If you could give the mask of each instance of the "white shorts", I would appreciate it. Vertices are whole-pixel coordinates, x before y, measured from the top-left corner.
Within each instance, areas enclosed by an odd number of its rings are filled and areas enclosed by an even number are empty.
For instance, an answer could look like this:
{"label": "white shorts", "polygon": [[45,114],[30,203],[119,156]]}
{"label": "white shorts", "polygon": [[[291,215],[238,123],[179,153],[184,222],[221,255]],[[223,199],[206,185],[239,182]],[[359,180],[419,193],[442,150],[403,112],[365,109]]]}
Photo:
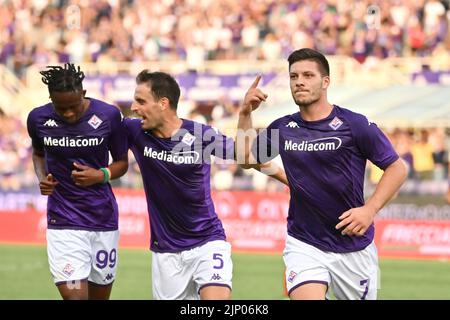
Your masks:
{"label": "white shorts", "polygon": [[296,288],[304,284],[313,282],[327,284],[327,299],[329,295],[328,289],[331,288],[334,294],[337,299],[356,300],[375,300],[377,297],[377,291],[379,286],[378,279],[379,274],[377,250],[374,241],[363,250],[347,253],[340,253],[326,252],[306,243],[287,235],[286,244],[283,256],[286,268],[286,286],[289,293]]}
{"label": "white shorts", "polygon": [[117,252],[119,236],[119,231],[98,231],[70,230],[65,229],[61,230],[47,229],[47,250],[50,268],[55,284],[57,285],[62,283],[73,282],[80,280],[86,280],[99,285],[107,285],[113,282],[116,274],[118,259],[118,252]]}
{"label": "white shorts", "polygon": [[200,297],[199,293],[202,288],[210,285],[232,287],[232,271],[233,267],[231,257],[231,246],[228,242],[221,240],[216,240],[195,248],[177,253],[152,253],[152,283],[154,299],[161,300],[198,300]]}

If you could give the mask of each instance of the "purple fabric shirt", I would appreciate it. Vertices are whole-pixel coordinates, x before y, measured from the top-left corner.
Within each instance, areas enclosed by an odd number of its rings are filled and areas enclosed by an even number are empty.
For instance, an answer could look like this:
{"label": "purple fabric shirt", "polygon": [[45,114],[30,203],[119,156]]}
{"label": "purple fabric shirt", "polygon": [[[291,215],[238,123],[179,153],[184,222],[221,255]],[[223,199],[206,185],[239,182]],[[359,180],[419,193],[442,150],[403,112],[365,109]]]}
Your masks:
{"label": "purple fabric shirt", "polygon": [[48,212],[48,229],[75,229],[95,231],[109,231],[118,229],[118,207],[113,193],[110,184],[97,184],[87,187],[76,186],[71,178],[74,162],[97,169],[108,166],[109,150],[114,160],[119,160],[127,154],[127,147],[121,112],[115,107],[95,99],[90,99],[90,106],[76,124],[68,124],[55,112],[52,103],[33,109],[28,116],[27,125],[29,134],[32,139],[33,148],[45,152],[46,173],[51,173],[59,183],[52,194],[48,198],[47,208]]}
{"label": "purple fabric shirt", "polygon": [[144,131],[141,127],[141,119],[126,119],[125,123],[128,133],[129,146],[133,153],[140,168],[147,199],[151,230],[151,240],[150,249],[155,252],[179,252],[199,246],[209,241],[218,240],[225,240],[226,236],[221,222],[216,214],[210,191],[210,156],[214,155],[221,158],[234,159],[234,141],[209,126],[183,119],[182,126],[172,138],[159,138],[153,135],[151,131]]}
{"label": "purple fabric shirt", "polygon": [[[362,237],[340,235],[341,230],[336,230],[335,225],[340,221],[338,217],[347,210],[364,205],[363,189],[366,160],[368,159],[383,170],[399,158],[388,139],[377,126],[364,116],[334,105],[333,110],[327,118],[317,121],[304,121],[298,112],[278,119],[272,123],[258,135],[257,142],[258,148],[252,150],[259,162],[264,162],[280,154],[289,181],[291,197],[287,221],[288,234],[321,250],[341,253],[362,250],[373,241],[374,229],[373,223]],[[272,129],[278,129],[279,136],[274,135],[277,131],[270,133]]]}

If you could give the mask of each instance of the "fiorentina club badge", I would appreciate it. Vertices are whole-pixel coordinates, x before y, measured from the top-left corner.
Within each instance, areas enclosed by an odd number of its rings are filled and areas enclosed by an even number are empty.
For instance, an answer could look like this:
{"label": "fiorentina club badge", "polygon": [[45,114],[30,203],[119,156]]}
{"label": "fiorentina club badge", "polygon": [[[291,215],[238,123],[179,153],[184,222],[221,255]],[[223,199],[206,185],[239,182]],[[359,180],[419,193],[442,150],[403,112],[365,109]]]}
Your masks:
{"label": "fiorentina club badge", "polygon": [[97,129],[103,121],[95,115],[93,115],[88,122],[90,126],[94,128],[95,129]]}
{"label": "fiorentina club badge", "polygon": [[290,271],[288,278],[288,282],[292,283],[294,279],[297,275],[297,273],[293,271]]}
{"label": "fiorentina club badge", "polygon": [[69,262],[64,268],[63,271],[67,276],[71,276],[72,274],[75,270]]}
{"label": "fiorentina club badge", "polygon": [[334,117],[332,121],[329,124],[329,125],[333,130],[337,130],[343,123],[338,117]]}
{"label": "fiorentina club badge", "polygon": [[196,137],[191,134],[188,132],[183,136],[182,141],[183,142],[189,146],[191,146],[196,138]]}

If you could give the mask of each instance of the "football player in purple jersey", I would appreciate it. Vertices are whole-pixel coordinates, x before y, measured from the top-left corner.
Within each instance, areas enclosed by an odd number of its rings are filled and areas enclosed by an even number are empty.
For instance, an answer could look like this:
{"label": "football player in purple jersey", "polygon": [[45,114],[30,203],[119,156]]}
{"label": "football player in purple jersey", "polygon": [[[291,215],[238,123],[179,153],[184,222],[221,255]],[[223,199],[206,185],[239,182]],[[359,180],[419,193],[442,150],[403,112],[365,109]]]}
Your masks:
{"label": "football player in purple jersey", "polygon": [[[299,112],[279,118],[273,122],[256,137],[252,147],[244,147],[246,163],[265,162],[280,154],[288,178],[291,196],[287,222],[288,233],[283,257],[286,265],[286,284],[291,299],[326,299],[329,287],[338,299],[376,299],[378,284],[378,259],[374,239],[374,217],[399,189],[407,176],[407,168],[381,130],[372,122],[362,115],[328,102],[327,91],[330,81],[329,65],[325,56],[314,50],[305,48],[292,52],[288,58],[289,66],[290,87],[294,103],[298,105]],[[240,112],[238,126],[241,133],[252,129],[251,113],[269,96],[258,88],[259,75],[247,92]],[[383,175],[373,194],[365,202],[363,192],[365,168],[367,159],[384,171]]]}
{"label": "football player in purple jersey", "polygon": [[[212,200],[210,182],[211,156],[227,159],[235,159],[235,145],[233,139],[222,134],[216,128],[177,117],[177,107],[180,95],[179,85],[173,77],[163,72],[149,72],[145,69],[136,78],[137,85],[131,110],[137,114],[140,119],[126,119],[125,124],[128,134],[129,145],[139,165],[147,199],[151,230],[152,272],[153,295],[155,299],[227,299],[231,298],[232,274],[231,246],[226,240],[225,231],[217,214]],[[275,166],[272,176],[287,184],[284,171],[270,163],[262,166]]]}
{"label": "football player in purple jersey", "polygon": [[119,235],[118,228],[118,207],[109,180],[118,178],[126,172],[128,167],[127,147],[121,112],[114,106],[87,96],[82,84],[85,74],[71,63],[62,66],[51,66],[46,70],[41,72],[43,81],[48,87],[51,102],[33,109],[28,115],[27,126],[32,142],[33,153],[32,158],[41,193],[48,196],[47,211],[47,247],[50,269],[55,283],[63,299],[109,299],[118,263],[117,248]]}

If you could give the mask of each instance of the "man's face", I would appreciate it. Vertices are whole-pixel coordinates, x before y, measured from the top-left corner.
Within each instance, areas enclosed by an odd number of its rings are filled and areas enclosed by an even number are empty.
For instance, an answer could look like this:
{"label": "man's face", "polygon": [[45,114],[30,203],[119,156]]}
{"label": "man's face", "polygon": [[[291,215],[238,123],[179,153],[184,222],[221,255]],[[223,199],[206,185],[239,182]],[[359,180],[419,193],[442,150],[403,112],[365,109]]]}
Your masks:
{"label": "man's face", "polygon": [[157,100],[153,95],[150,88],[147,84],[143,83],[144,84],[138,84],[135,90],[134,98],[134,102],[132,103],[131,110],[137,114],[138,116],[142,118],[142,128],[145,130],[151,130],[157,128],[162,122],[162,112],[161,99]]}
{"label": "man's face", "polygon": [[79,90],[77,91],[55,92],[50,93],[50,98],[53,104],[55,112],[59,115],[68,123],[74,123],[78,121],[81,117],[84,111],[85,107],[84,97],[86,90]]}
{"label": "man's face", "polygon": [[315,61],[309,60],[302,60],[291,65],[290,70],[290,87],[293,98],[296,104],[301,107],[306,107],[318,101],[325,92],[328,87],[330,81],[329,76],[322,76],[319,70],[319,66]]}

